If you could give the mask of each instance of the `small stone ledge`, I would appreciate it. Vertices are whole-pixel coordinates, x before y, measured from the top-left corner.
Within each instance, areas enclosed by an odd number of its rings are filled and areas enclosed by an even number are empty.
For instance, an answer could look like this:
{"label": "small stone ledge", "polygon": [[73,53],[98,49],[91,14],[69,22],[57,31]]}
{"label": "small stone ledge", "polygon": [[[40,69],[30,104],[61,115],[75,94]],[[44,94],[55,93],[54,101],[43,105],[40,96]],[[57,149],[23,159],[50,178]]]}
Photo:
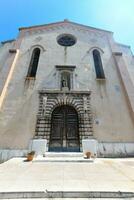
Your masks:
{"label": "small stone ledge", "polygon": [[15,49],[9,49],[9,53],[16,53],[18,51]]}
{"label": "small stone ledge", "polygon": [[133,198],[134,196],[134,192],[130,192],[112,191],[51,191],[45,190],[47,191],[31,191],[13,192],[0,192],[0,199],[12,199],[29,198]]}
{"label": "small stone ledge", "polygon": [[57,90],[51,89],[53,90],[39,90],[39,93],[42,94],[84,94],[82,95],[86,94],[84,95],[88,94],[91,94],[91,91],[77,91],[73,90],[67,91]]}
{"label": "small stone ledge", "polygon": [[124,54],[121,52],[114,52],[113,54],[116,56],[122,56]]}
{"label": "small stone ledge", "polygon": [[37,78],[34,77],[26,76],[26,80],[35,80]]}

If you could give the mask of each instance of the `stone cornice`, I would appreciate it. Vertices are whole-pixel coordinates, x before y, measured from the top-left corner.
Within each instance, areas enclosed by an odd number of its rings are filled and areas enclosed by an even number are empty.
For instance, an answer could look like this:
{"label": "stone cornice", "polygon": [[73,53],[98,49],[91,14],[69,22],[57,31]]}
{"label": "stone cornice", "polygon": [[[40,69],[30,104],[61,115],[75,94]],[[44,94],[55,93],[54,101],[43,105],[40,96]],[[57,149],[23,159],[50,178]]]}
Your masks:
{"label": "stone cornice", "polygon": [[91,94],[91,91],[76,91],[74,90],[70,91],[72,90],[68,91],[56,90],[39,90],[39,93],[42,94],[78,94],[87,95]]}
{"label": "stone cornice", "polygon": [[28,27],[23,27],[19,28],[19,31],[24,33],[29,32],[36,31],[34,32],[39,31],[48,30],[52,30],[60,28],[66,28],[64,27],[70,28],[68,27],[72,28],[77,29],[80,31],[86,31],[90,32],[93,31],[111,34],[113,34],[113,32],[101,29],[88,26],[80,24],[73,22],[67,21],[69,20],[65,20],[63,21],[54,23],[39,25]]}

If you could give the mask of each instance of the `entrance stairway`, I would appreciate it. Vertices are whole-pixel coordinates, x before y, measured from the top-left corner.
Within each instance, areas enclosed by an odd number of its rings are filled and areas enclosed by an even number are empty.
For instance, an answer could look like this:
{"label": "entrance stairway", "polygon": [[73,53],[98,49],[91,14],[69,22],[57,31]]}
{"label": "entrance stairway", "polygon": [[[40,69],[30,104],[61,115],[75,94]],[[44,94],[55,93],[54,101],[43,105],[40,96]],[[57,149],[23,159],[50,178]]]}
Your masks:
{"label": "entrance stairway", "polygon": [[57,152],[59,153],[55,152],[46,152],[44,156],[39,155],[32,161],[35,162],[92,162],[95,160],[91,158],[90,159],[86,159],[83,157],[83,153],[79,152],[80,153],[72,152]]}

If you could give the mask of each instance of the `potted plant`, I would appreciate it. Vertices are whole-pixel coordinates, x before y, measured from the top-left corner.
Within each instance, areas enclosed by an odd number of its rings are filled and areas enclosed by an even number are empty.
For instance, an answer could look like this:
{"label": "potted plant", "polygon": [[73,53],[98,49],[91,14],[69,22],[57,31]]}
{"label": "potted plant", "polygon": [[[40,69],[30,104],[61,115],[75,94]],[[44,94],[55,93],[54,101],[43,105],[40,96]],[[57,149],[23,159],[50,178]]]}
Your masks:
{"label": "potted plant", "polygon": [[32,161],[34,157],[35,153],[35,151],[32,151],[28,153],[27,156],[27,161]]}
{"label": "potted plant", "polygon": [[86,151],[88,152],[85,152],[84,158],[89,159],[91,158],[92,153],[90,151]]}

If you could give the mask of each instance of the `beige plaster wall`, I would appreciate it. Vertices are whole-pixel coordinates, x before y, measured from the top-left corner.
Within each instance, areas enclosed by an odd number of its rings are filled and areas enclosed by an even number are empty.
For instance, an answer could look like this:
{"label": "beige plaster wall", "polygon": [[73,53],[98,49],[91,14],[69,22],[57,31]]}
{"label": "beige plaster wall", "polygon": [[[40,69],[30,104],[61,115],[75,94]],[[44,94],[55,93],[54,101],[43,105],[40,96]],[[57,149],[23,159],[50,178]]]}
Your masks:
{"label": "beige plaster wall", "polygon": [[[23,38],[17,63],[7,91],[6,97],[0,114],[0,136],[3,140],[0,140],[0,148],[27,148],[29,141],[35,134],[36,117],[38,109],[38,89],[59,89],[58,76],[54,65],[75,65],[76,67],[74,74],[74,90],[92,90],[91,101],[94,124],[94,136],[98,141],[109,142],[134,142],[134,127],[123,89],[112,54],[112,46],[109,40],[112,36],[105,32],[97,31],[88,31],[73,29],[66,27],[63,27],[52,30],[53,29],[43,32],[30,34]],[[28,69],[32,51],[34,45],[38,45],[42,46],[42,50],[39,61],[37,73],[35,81],[26,81],[26,77]],[[106,79],[102,81],[96,79],[95,70],[92,55],[92,50],[95,46],[100,50]],[[63,33],[68,33],[72,34],[77,38],[77,42],[74,46],[65,48],[57,44],[56,39],[58,35]]]}
{"label": "beige plaster wall", "polygon": [[2,90],[6,79],[7,77],[7,75],[9,71],[9,64],[11,57],[10,52],[9,54],[9,49],[10,49],[14,46],[14,42],[8,42],[10,43],[6,43],[0,46],[0,94]]}

